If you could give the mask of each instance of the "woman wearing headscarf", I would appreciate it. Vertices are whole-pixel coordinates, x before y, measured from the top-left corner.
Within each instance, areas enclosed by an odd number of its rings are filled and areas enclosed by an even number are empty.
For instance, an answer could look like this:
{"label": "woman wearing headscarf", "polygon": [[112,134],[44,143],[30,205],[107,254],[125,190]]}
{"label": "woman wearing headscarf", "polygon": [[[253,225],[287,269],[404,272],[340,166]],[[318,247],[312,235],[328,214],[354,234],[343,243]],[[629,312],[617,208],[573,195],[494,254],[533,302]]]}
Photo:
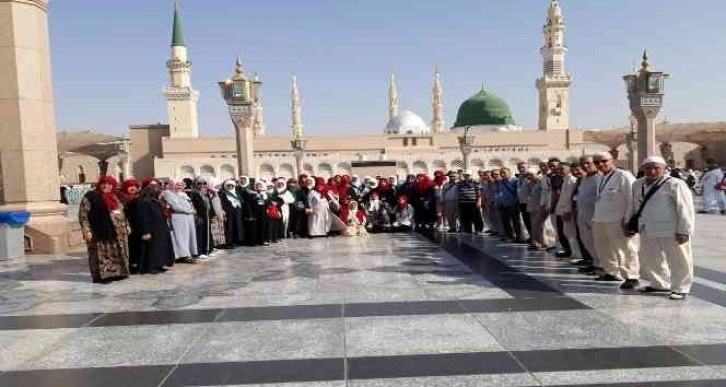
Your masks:
{"label": "woman wearing headscarf", "polygon": [[434,183],[426,174],[419,174],[416,178],[416,180],[411,189],[410,195],[407,195],[410,199],[412,205],[414,209],[415,225],[415,229],[432,229],[436,221],[436,207]]}
{"label": "woman wearing headscarf", "polygon": [[119,199],[123,205],[126,218],[131,227],[130,233],[128,237],[129,259],[129,267],[131,275],[139,272],[139,256],[142,243],[141,236],[136,228],[133,227],[135,214],[140,191],[140,183],[135,179],[132,178],[124,180],[120,192]]}
{"label": "woman wearing headscarf", "polygon": [[140,237],[141,243],[138,258],[138,269],[140,274],[158,274],[167,270],[163,266],[173,266],[175,257],[171,233],[168,222],[164,215],[165,205],[161,199],[162,191],[160,185],[152,184],[143,189],[132,218],[132,228]]}
{"label": "woman wearing headscarf", "polygon": [[[295,202],[293,205],[293,209],[292,218],[294,219],[293,226],[293,231],[296,237],[309,237],[308,224],[308,210],[309,208],[308,195],[311,188],[307,186],[308,175],[302,173],[298,178],[298,179],[294,188]],[[291,190],[291,182],[288,180],[288,190]],[[313,180],[312,186],[314,186],[314,182]]]}
{"label": "woman wearing headscarf", "polygon": [[270,245],[271,238],[270,227],[270,218],[277,215],[273,213],[272,206],[276,209],[271,202],[266,190],[266,183],[263,181],[256,181],[254,185],[254,191],[250,191],[246,199],[245,218],[245,228],[247,245],[255,246],[262,245],[266,246]]}
{"label": "woman wearing headscarf", "polygon": [[211,230],[212,244],[213,248],[224,248],[226,245],[224,224],[226,217],[225,212],[222,206],[221,198],[218,189],[221,188],[218,183],[214,182],[214,180],[208,180],[207,191],[211,199],[211,204],[212,208],[210,226]]}
{"label": "woman wearing headscarf", "polygon": [[212,252],[213,246],[211,231],[211,220],[213,215],[212,198],[211,194],[208,188],[208,180],[202,177],[198,177],[194,182],[194,187],[186,191],[191,200],[195,210],[195,227],[198,251],[200,259],[207,259]]}
{"label": "woman wearing headscarf", "polygon": [[180,263],[197,263],[198,250],[196,234],[195,217],[195,211],[191,199],[185,191],[185,183],[181,181],[171,183],[163,194],[165,201],[170,208],[171,212],[171,225],[173,237],[175,256]]}
{"label": "woman wearing headscarf", "polygon": [[107,283],[111,281],[127,278],[129,274],[128,251],[128,235],[129,227],[123,211],[123,207],[114,191],[117,183],[113,177],[107,176],[102,176],[97,183],[95,190],[88,192],[81,201],[78,216],[84,239],[87,245],[89,260],[89,268],[94,283]]}
{"label": "woman wearing headscarf", "polygon": [[395,212],[395,220],[393,224],[393,232],[409,232],[413,229],[414,215],[414,211],[413,207],[409,204],[408,199],[405,195],[401,195],[398,199]]}
{"label": "woman wearing headscarf", "polygon": [[327,236],[330,231],[332,221],[331,214],[327,197],[327,187],[324,181],[319,179],[317,182],[309,176],[306,180],[306,186],[308,190],[307,200],[310,206],[306,209],[307,215],[308,232],[310,237],[314,237]]}
{"label": "woman wearing headscarf", "polygon": [[244,201],[240,195],[240,193],[236,188],[236,182],[231,179],[224,182],[222,188],[219,192],[221,202],[224,213],[224,234],[226,243],[225,247],[230,248],[244,245],[244,210],[243,205]]}
{"label": "woman wearing headscarf", "polygon": [[346,198],[341,201],[341,209],[340,218],[342,222],[344,222],[347,228],[343,235],[348,236],[363,236],[367,235],[366,227],[366,218],[365,213],[358,205],[357,201],[352,201]]}

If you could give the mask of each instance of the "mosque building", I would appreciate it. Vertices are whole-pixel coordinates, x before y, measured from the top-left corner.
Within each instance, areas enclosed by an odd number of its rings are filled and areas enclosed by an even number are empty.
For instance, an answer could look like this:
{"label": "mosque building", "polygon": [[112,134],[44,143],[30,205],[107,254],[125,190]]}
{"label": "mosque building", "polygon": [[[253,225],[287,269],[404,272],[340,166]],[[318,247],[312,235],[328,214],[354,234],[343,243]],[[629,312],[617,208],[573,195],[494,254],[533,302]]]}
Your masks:
{"label": "mosque building", "polygon": [[[575,159],[596,145],[583,140],[583,132],[570,128],[569,92],[573,79],[566,69],[565,22],[558,0],[552,0],[543,30],[544,42],[542,49],[543,75],[536,83],[539,99],[539,124],[535,131],[518,126],[507,102],[483,88],[461,104],[454,124],[449,128],[444,121],[444,94],[440,72],[435,69],[432,79],[431,121],[427,121],[415,112],[399,109],[399,94],[395,79],[391,76],[388,98],[388,119],[380,134],[359,134],[324,136],[305,136],[297,80],[293,79],[291,87],[292,123],[290,136],[267,136],[264,122],[262,100],[255,100],[252,126],[253,136],[253,174],[260,178],[283,177],[288,178],[296,175],[296,163],[289,139],[304,136],[307,140],[302,168],[304,173],[326,177],[338,174],[356,173],[356,164],[366,161],[389,161],[389,172],[401,176],[420,173],[432,173],[437,170],[461,169],[465,166],[459,140],[466,127],[473,133],[473,143],[469,157],[469,167],[474,170],[513,166],[522,161],[534,164],[553,156],[563,159]],[[200,94],[192,86],[190,65],[179,12],[175,9],[172,35],[171,56],[167,64],[171,80],[164,90],[168,109],[168,125],[149,125],[131,126],[131,165],[135,176],[152,176],[175,178],[202,176],[224,179],[238,176],[235,137],[200,137],[197,119],[197,102]],[[236,75],[260,84],[257,74],[249,78],[238,59]]]}

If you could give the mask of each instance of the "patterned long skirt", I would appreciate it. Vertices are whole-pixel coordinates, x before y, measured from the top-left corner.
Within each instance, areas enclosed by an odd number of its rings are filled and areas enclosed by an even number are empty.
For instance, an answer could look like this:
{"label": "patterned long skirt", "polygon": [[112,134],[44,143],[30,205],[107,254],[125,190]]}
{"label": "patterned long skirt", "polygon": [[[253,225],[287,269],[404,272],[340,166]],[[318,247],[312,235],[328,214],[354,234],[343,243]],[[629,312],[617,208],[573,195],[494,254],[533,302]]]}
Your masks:
{"label": "patterned long skirt", "polygon": [[211,231],[213,242],[213,246],[222,246],[226,244],[224,224],[219,217],[214,216],[211,220]]}
{"label": "patterned long skirt", "polygon": [[89,267],[91,275],[94,280],[103,280],[111,278],[125,277],[129,276],[129,258],[126,238],[122,238],[113,242],[95,242],[87,244],[87,248],[89,257]]}

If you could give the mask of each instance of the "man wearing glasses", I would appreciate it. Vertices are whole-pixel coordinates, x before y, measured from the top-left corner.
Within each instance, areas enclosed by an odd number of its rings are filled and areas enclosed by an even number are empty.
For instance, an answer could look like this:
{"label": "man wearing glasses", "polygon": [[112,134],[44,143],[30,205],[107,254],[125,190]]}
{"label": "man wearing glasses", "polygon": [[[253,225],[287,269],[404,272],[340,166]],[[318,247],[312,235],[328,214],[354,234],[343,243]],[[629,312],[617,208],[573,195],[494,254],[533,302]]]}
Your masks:
{"label": "man wearing glasses", "polygon": [[639,284],[639,263],[637,254],[636,237],[626,237],[624,226],[628,222],[630,210],[632,203],[632,188],[635,178],[631,173],[616,168],[612,156],[608,153],[599,153],[594,158],[594,162],[600,173],[597,186],[595,208],[592,222],[594,242],[597,255],[602,265],[603,273],[596,279],[600,281],[616,282],[623,281],[620,289],[632,289]]}

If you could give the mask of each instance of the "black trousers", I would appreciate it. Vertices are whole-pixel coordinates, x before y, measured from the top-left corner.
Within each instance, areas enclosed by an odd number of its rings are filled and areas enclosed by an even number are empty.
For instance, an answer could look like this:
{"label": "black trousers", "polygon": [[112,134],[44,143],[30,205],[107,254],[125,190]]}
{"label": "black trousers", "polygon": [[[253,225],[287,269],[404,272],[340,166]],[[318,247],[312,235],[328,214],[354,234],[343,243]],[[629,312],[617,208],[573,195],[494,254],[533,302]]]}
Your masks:
{"label": "black trousers", "polygon": [[518,204],[512,204],[514,205],[500,207],[499,209],[505,232],[506,236],[510,239],[514,239],[518,241],[523,241],[522,232],[520,220],[520,209]]}
{"label": "black trousers", "polygon": [[564,222],[561,216],[556,216],[556,223],[557,237],[559,242],[562,247],[565,254],[571,255],[572,251],[571,252],[571,247],[567,238],[564,232]]}
{"label": "black trousers", "polygon": [[577,240],[580,250],[581,251],[582,259],[586,262],[592,263],[594,261],[592,256],[589,251],[588,251],[581,238],[580,228],[576,221],[577,217],[576,213],[575,216],[575,225]]}
{"label": "black trousers", "polygon": [[531,238],[532,232],[532,228],[530,215],[528,211],[527,210],[527,204],[520,203],[519,206],[519,211],[521,215],[527,231]]}
{"label": "black trousers", "polygon": [[459,216],[461,224],[461,231],[468,233],[472,233],[472,225],[477,233],[483,231],[483,221],[481,215],[481,211],[477,207],[475,202],[459,202]]}

